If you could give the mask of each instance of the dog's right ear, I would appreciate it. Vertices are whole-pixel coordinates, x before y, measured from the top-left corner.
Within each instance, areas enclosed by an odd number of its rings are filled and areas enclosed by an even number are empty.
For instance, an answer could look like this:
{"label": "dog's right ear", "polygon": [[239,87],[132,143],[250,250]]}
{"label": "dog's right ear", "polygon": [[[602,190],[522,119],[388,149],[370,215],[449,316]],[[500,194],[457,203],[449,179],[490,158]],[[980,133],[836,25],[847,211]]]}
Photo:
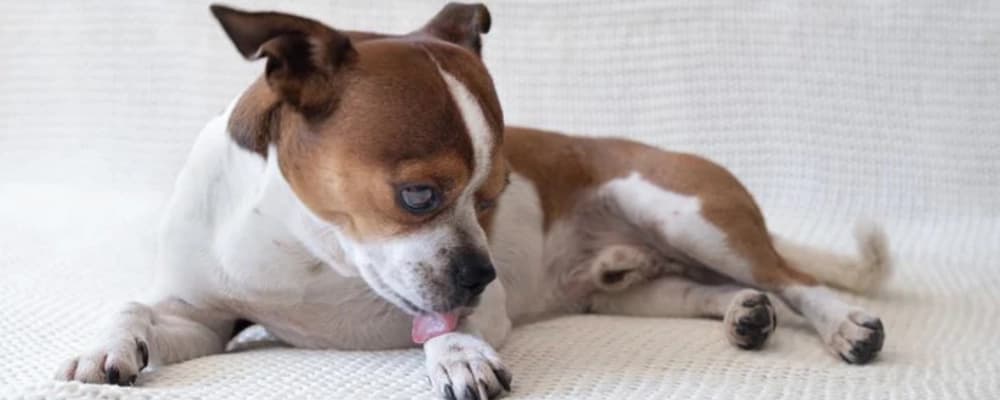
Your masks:
{"label": "dog's right ear", "polygon": [[447,3],[420,31],[430,35],[466,48],[477,55],[481,55],[482,42],[481,35],[486,33],[490,30],[491,22],[491,17],[486,5],[480,4]]}
{"label": "dog's right ear", "polygon": [[240,53],[249,60],[267,57],[266,78],[268,84],[282,100],[306,114],[328,111],[334,94],[333,85],[338,72],[356,58],[356,52],[347,36],[314,20],[276,12],[246,12],[219,5],[212,5],[210,9]]}

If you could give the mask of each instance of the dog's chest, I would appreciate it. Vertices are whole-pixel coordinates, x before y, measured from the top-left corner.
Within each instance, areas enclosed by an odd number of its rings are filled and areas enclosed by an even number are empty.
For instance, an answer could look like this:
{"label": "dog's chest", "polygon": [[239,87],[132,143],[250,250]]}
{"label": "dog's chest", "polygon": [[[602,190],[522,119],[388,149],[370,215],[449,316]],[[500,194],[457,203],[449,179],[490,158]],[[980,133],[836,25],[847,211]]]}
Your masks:
{"label": "dog's chest", "polygon": [[223,261],[230,275],[226,308],[266,327],[270,333],[286,342],[299,347],[350,349],[381,349],[411,346],[408,335],[409,317],[375,294],[361,278],[339,275],[331,266],[315,257],[293,234],[264,212],[248,215],[245,224],[227,241],[232,257]]}
{"label": "dog's chest", "polygon": [[532,182],[519,174],[513,173],[510,178],[511,183],[500,199],[490,234],[490,243],[493,259],[506,293],[508,314],[515,323],[527,322],[565,309],[573,301],[561,275],[560,264],[552,261],[566,256],[565,251],[574,252],[574,246],[561,242],[566,236],[559,233],[544,232],[544,216],[539,195]]}
{"label": "dog's chest", "polygon": [[311,255],[285,228],[269,217],[257,214],[251,211],[251,215],[244,216],[221,231],[217,242],[221,264],[226,273],[228,286],[232,291],[251,296],[258,301],[270,296],[285,297],[301,297],[303,285],[316,280],[329,271],[325,265]]}

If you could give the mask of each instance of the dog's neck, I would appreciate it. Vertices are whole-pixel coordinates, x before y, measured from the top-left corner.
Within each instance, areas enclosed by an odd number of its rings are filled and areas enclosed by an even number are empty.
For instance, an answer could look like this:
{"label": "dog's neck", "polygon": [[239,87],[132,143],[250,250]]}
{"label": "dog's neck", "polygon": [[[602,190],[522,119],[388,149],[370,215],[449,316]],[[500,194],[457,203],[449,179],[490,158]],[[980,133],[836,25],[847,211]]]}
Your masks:
{"label": "dog's neck", "polygon": [[[337,272],[344,276],[358,276],[358,270],[348,255],[358,245],[349,238],[333,223],[323,220],[307,208],[298,198],[281,172],[279,156],[276,145],[271,144],[267,149],[265,165],[257,195],[253,203],[252,211],[284,225],[294,237],[312,256],[333,268]],[[243,152],[247,149],[238,144]]]}

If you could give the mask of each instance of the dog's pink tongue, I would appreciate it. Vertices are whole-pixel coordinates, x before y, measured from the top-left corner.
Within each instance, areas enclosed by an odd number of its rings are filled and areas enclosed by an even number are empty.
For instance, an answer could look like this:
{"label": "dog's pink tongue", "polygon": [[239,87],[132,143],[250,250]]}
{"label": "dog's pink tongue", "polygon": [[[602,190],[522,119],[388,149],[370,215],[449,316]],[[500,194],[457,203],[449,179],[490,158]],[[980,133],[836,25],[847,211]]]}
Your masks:
{"label": "dog's pink tongue", "polygon": [[435,337],[454,331],[457,327],[459,318],[458,313],[436,313],[422,314],[414,317],[411,333],[411,337],[414,343],[418,344],[422,344]]}

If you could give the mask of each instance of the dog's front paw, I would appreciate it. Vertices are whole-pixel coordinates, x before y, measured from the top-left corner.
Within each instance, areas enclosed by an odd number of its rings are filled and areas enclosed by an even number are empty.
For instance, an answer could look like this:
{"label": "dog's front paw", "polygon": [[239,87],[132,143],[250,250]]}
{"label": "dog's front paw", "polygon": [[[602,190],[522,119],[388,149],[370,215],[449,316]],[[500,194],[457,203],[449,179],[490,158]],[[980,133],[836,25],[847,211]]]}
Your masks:
{"label": "dog's front paw", "polygon": [[126,386],[130,386],[134,384],[140,371],[148,365],[149,355],[148,346],[145,341],[130,337],[110,341],[103,346],[84,355],[67,360],[58,369],[55,378],[60,380],[75,381],[86,383],[105,383]]}
{"label": "dog's front paw", "polygon": [[510,391],[511,374],[502,363],[494,350],[482,338],[462,333],[449,333],[433,338],[424,344],[429,377],[434,391],[446,399],[453,400],[467,400],[472,399],[485,400],[495,398],[505,391]]}
{"label": "dog's front paw", "polygon": [[829,341],[829,347],[845,361],[852,364],[864,364],[873,360],[882,349],[885,337],[883,325],[880,319],[862,311],[853,311],[847,315],[846,319],[841,322],[838,328]]}
{"label": "dog's front paw", "polygon": [[756,290],[746,289],[736,294],[730,304],[724,318],[724,324],[726,329],[727,337],[731,343],[743,349],[752,350],[761,348],[770,335],[774,332],[776,325],[776,313],[770,301],[766,295]]}

